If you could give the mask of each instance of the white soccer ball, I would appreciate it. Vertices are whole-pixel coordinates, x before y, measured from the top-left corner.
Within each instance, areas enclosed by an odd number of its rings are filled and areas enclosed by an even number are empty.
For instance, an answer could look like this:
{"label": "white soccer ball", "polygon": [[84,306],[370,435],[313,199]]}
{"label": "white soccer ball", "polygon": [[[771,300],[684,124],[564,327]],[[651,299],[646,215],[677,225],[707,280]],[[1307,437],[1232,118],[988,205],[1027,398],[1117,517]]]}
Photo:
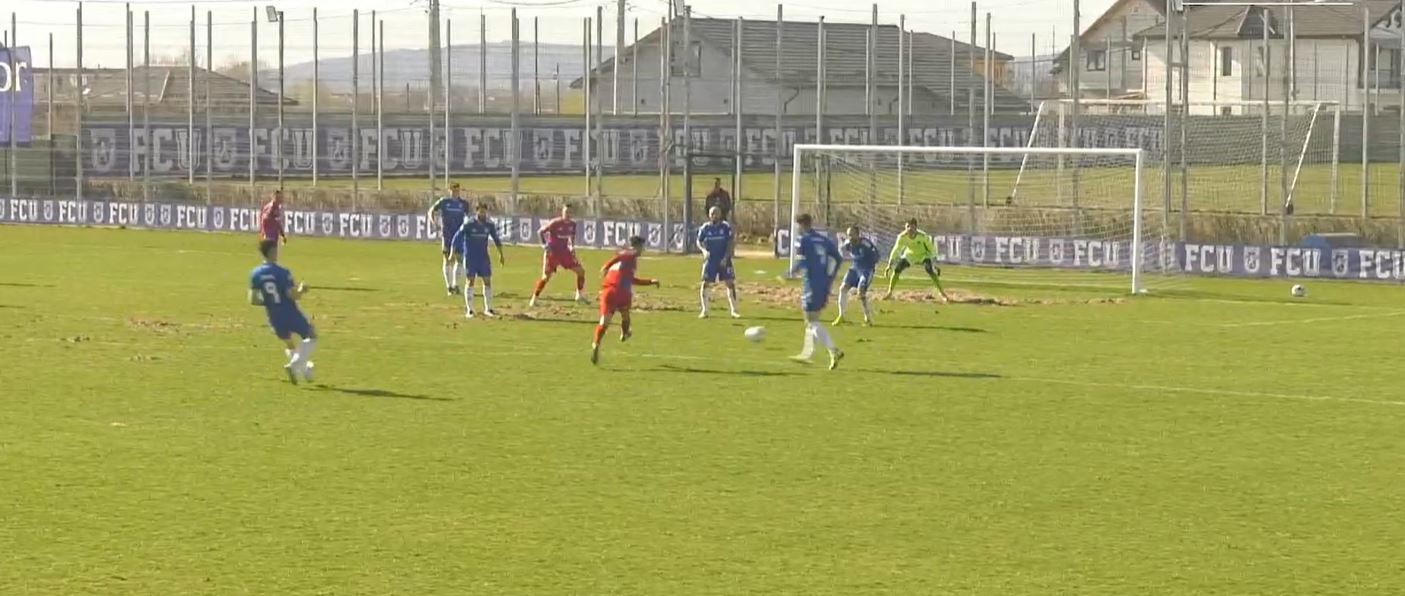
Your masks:
{"label": "white soccer ball", "polygon": [[1299,298],[1305,297],[1306,293],[1305,287],[1301,285],[1293,285],[1290,291],[1292,296]]}
{"label": "white soccer ball", "polygon": [[749,327],[744,332],[744,337],[751,342],[760,342],[765,339],[766,332],[765,328],[757,326],[758,327]]}

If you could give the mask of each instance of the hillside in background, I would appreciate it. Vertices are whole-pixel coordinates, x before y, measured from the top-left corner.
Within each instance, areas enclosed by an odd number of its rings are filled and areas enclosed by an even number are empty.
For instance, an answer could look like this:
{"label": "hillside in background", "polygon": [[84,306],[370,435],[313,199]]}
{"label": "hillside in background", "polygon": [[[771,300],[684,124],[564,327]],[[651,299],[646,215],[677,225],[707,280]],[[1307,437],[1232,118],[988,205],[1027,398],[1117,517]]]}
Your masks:
{"label": "hillside in background", "polygon": [[[539,71],[534,71],[534,46],[522,44],[520,56],[520,78],[529,82],[535,74],[540,80],[551,80],[557,67],[564,86],[584,73],[582,50],[579,46],[543,43],[537,48]],[[423,48],[386,51],[384,57],[385,87],[390,88],[427,87],[429,77],[429,52]],[[453,80],[456,86],[476,85],[479,77],[481,45],[454,45],[448,54]],[[489,87],[509,87],[511,79],[511,62],[510,43],[487,44],[487,75]],[[332,91],[345,91],[351,88],[353,60],[350,56],[320,59],[320,83]],[[303,62],[285,67],[289,86],[311,81],[313,77],[313,62]],[[372,56],[364,52],[358,59],[362,89],[369,88],[371,80]],[[607,47],[604,52],[606,60],[613,55],[612,48]]]}

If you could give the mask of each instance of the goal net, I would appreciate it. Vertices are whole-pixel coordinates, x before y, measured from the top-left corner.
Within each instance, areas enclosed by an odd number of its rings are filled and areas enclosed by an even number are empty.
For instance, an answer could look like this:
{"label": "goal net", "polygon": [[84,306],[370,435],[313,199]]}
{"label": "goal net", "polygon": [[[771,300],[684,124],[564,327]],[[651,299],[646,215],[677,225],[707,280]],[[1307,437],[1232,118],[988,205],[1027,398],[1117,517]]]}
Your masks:
{"label": "goal net", "polygon": [[[1177,270],[1166,221],[1160,211],[1143,209],[1143,152],[1138,149],[1086,149],[800,145],[795,148],[789,230],[781,245],[787,248],[799,232],[793,222],[796,214],[811,214],[819,228],[839,238],[853,225],[887,251],[908,219],[917,219],[919,228],[933,236],[941,263],[960,267],[951,279],[1021,284],[1082,285],[1138,291],[1159,286]],[[1018,186],[1020,201],[1012,200]],[[789,250],[792,265],[798,257]]]}
{"label": "goal net", "polygon": [[[1161,209],[1169,215],[1182,211],[1257,213],[1334,213],[1340,192],[1339,180],[1341,111],[1334,102],[1302,101],[1197,101],[1175,106],[1167,129],[1167,104],[1161,100],[1080,100],[1076,128],[1072,100],[1048,100],[1040,105],[1027,147],[1101,147],[1140,148],[1147,151],[1145,187],[1149,209]],[[1194,236],[1193,231],[1182,230],[1179,215],[1175,216],[1177,232]],[[1014,194],[1018,201],[1025,189],[1017,187]]]}

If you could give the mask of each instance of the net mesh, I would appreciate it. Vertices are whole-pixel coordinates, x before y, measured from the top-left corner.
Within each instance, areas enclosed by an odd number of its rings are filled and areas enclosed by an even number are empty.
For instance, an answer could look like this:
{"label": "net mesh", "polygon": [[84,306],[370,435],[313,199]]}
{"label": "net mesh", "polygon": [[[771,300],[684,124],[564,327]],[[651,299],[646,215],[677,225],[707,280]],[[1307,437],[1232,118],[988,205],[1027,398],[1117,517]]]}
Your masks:
{"label": "net mesh", "polygon": [[[1186,106],[1177,105],[1167,129],[1166,102],[1131,100],[1082,100],[1075,129],[1072,101],[1061,100],[1042,103],[1027,146],[1034,147],[1064,147],[1083,146],[1141,148],[1147,151],[1144,185],[1148,208],[1159,208],[1171,215],[1179,211],[1278,214],[1285,210],[1300,213],[1334,213],[1341,194],[1339,138],[1341,126],[1339,106],[1328,102],[1192,102]],[[1166,151],[1170,152],[1170,188],[1166,188]],[[1194,230],[1185,230],[1186,239],[1193,239]]]}
{"label": "net mesh", "polygon": [[[1143,209],[1139,218],[1133,215],[1138,196],[1136,152],[1115,150],[995,149],[948,147],[916,148],[800,147],[791,215],[811,214],[819,227],[841,234],[852,225],[887,250],[910,218],[936,240],[940,262],[960,266],[952,279],[992,280],[1004,283],[1073,284],[1130,290],[1162,286],[1176,279],[1170,232],[1162,212]],[[1141,255],[1137,280],[1132,278],[1134,254]]]}

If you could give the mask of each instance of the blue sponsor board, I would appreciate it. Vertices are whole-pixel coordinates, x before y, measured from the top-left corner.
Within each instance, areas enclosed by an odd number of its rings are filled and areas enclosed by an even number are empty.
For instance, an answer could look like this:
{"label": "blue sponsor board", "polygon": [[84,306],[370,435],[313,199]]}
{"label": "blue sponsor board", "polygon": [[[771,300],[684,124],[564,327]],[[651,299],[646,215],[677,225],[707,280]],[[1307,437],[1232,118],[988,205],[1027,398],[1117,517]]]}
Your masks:
{"label": "blue sponsor board", "polygon": [[[1181,243],[1153,244],[1143,246],[1143,271],[1243,278],[1332,279],[1405,282],[1405,250],[1374,248],[1320,248],[1256,245],[1234,245]],[[1014,268],[1054,268],[1109,272],[1128,272],[1132,264],[1131,242],[1090,239],[1001,236],[933,235],[940,262],[957,265],[990,266]],[[788,228],[776,233],[775,255],[787,259],[791,249]],[[884,251],[891,247],[891,237],[877,239]]]}
{"label": "blue sponsor board", "polygon": [[0,143],[8,145],[12,140],[18,144],[27,144],[31,141],[34,98],[33,75],[31,65],[31,52],[28,46],[8,48],[0,46]]}
{"label": "blue sponsor board", "polygon": [[[256,233],[259,227],[259,208],[195,205],[174,203],[56,199],[18,199],[0,198],[0,223],[109,226],[158,229]],[[431,232],[428,220],[424,213],[398,214],[300,210],[288,208],[285,212],[285,222],[289,235],[383,240],[436,241],[439,236]],[[599,219],[578,219],[577,245],[586,248],[612,248],[626,245],[629,236],[642,236],[650,250],[663,250],[666,239],[672,243],[670,250],[677,252],[684,248],[687,236],[681,223],[669,224],[670,234],[665,234],[665,226],[658,222],[605,218]],[[493,218],[505,244],[534,245],[541,243],[537,231],[550,219],[530,216],[504,216]]]}

